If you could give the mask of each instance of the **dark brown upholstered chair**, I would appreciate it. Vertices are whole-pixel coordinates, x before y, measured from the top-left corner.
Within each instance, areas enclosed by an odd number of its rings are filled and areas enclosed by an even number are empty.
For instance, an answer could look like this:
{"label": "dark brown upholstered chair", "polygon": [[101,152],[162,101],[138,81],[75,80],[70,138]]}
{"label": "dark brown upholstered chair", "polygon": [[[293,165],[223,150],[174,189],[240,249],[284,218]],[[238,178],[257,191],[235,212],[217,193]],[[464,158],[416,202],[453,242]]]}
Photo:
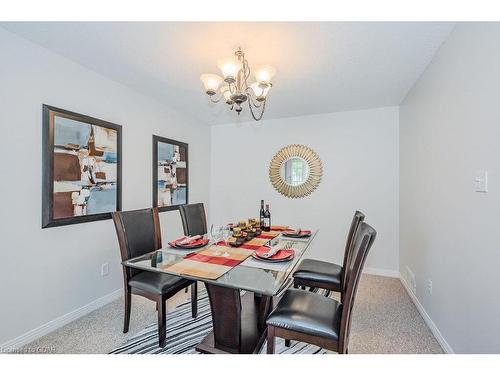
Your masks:
{"label": "dark brown upholstered chair", "polygon": [[366,223],[361,223],[356,233],[351,256],[346,266],[346,289],[343,303],[327,297],[322,296],[312,292],[298,289],[291,289],[287,290],[278,304],[267,319],[267,354],[274,354],[275,337],[280,337],[286,340],[295,340],[308,343],[343,354],[348,354],[349,337],[353,306],[360,277],[367,255],[376,237],[376,231]]}
{"label": "dark brown upholstered chair", "polygon": [[346,243],[343,262],[342,266],[333,263],[312,259],[304,259],[299,265],[293,274],[294,282],[294,287],[310,287],[310,290],[317,288],[321,288],[331,291],[340,292],[342,297],[342,293],[345,282],[346,275],[344,271],[349,259],[352,249],[356,231],[363,220],[365,216],[361,211],[356,211],[352,220]]}
{"label": "dark brown upholstered chair", "polygon": [[[192,315],[194,319],[197,315],[197,286],[196,282],[168,274],[145,271],[123,266],[125,300],[124,333],[128,332],[130,320],[131,304],[131,294],[140,295],[156,302],[158,313],[159,346],[164,347],[166,343],[166,300],[191,284],[191,293]],[[148,253],[161,248],[161,233],[157,208],[123,212],[114,212],[112,215],[118,238],[122,261]]]}
{"label": "dark brown upholstered chair", "polygon": [[184,205],[180,206],[179,209],[182,221],[184,233],[187,236],[201,235],[202,236],[207,233],[207,224],[205,211],[203,203],[192,204]]}

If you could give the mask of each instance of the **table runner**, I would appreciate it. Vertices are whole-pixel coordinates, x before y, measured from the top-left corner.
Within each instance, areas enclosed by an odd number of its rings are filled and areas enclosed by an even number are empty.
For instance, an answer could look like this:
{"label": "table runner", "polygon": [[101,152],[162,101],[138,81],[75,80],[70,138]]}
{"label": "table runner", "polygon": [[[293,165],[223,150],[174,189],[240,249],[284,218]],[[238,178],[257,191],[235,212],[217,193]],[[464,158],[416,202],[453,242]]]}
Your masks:
{"label": "table runner", "polygon": [[[255,250],[263,246],[271,240],[280,235],[282,231],[290,229],[288,226],[272,226],[270,231],[262,231],[262,233],[249,241],[239,246],[238,248],[246,249]],[[222,246],[226,246],[224,242],[219,242],[218,245]]]}
{"label": "table runner", "polygon": [[[163,269],[177,274],[215,280],[226,273],[249,257],[255,250],[262,246],[270,240],[276,237],[284,230],[288,229],[288,227],[282,227],[274,226],[270,232],[265,232],[249,241],[237,248],[228,246],[223,242],[211,246],[200,251],[191,253],[186,255],[183,260],[175,264],[166,266]],[[228,256],[216,255],[218,253],[228,253]]]}

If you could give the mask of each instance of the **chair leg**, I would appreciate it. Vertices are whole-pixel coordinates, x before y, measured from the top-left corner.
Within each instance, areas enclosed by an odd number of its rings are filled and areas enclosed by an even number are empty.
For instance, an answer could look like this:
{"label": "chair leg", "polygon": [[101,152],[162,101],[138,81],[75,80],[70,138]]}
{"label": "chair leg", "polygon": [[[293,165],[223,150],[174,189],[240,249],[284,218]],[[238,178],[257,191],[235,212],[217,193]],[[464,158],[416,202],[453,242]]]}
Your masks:
{"label": "chair leg", "polygon": [[299,288],[299,285],[297,281],[294,281],[293,286],[296,290],[297,289]]}
{"label": "chair leg", "polygon": [[291,345],[291,340],[289,339],[285,339],[285,345],[286,347],[290,347]]}
{"label": "chair leg", "polygon": [[191,285],[191,303],[192,313],[192,317],[195,318],[197,317],[197,304],[198,300],[197,289],[197,283],[196,281],[192,284]]}
{"label": "chair leg", "polygon": [[302,291],[303,290],[306,290],[306,287],[305,286],[301,286]]}
{"label": "chair leg", "polygon": [[163,296],[159,296],[159,300],[157,301],[158,309],[158,328],[159,342],[159,346],[163,348],[166,344],[166,302],[163,298]]}
{"label": "chair leg", "polygon": [[267,354],[274,354],[275,350],[275,344],[274,327],[272,326],[268,326],[267,329]]}
{"label": "chair leg", "polygon": [[124,310],[124,322],[123,333],[127,333],[129,329],[130,320],[131,306],[131,290],[128,288],[126,288],[124,298],[125,303]]}

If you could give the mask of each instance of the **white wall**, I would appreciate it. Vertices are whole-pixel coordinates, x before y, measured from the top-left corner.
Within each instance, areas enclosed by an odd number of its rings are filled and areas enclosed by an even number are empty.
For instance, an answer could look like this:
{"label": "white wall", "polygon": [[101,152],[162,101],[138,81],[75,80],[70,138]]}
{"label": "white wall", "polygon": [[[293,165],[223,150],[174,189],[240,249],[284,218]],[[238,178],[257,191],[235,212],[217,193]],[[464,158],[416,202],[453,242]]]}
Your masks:
{"label": "white wall", "polygon": [[[359,209],[366,213],[366,220],[376,228],[378,236],[367,262],[367,267],[393,271],[398,271],[398,107],[385,108],[262,121],[263,122],[212,126],[211,197],[211,222],[222,223],[248,217],[258,217],[261,198],[270,204],[273,223],[320,230],[309,256],[329,261],[341,262],[348,230],[354,211]],[[321,159],[324,167],[323,179],[318,189],[309,196],[301,199],[290,199],[279,194],[271,185],[268,175],[268,166],[274,154],[283,146],[295,143],[304,144],[315,150]]]}
{"label": "white wall", "polygon": [[[152,203],[151,181],[152,133],[188,142],[190,146],[190,198],[192,202],[208,200],[210,137],[209,127],[189,120],[174,111],[74,63],[9,33],[0,28],[0,73],[1,179],[2,208],[0,212],[1,250],[0,295],[0,344],[17,337],[39,326],[85,305],[122,287],[122,273],[119,261],[119,251],[113,224],[110,220],[45,229],[41,230],[41,205],[42,103],[48,104],[123,125],[123,210],[150,207]],[[164,241],[176,236],[182,232],[179,213],[161,213],[162,234]],[[101,264],[109,261],[110,273],[104,279],[100,274]]]}
{"label": "white wall", "polygon": [[[480,353],[500,353],[500,296],[498,291],[500,284],[500,231],[498,224],[500,209],[500,95],[500,25],[496,23],[458,24],[400,108],[400,216],[401,222],[400,265],[403,276],[407,266],[416,274],[417,297],[446,340],[455,352]],[[489,193],[474,193],[474,176],[478,170],[489,170]],[[433,294],[427,292],[427,283],[430,278],[433,283]]]}

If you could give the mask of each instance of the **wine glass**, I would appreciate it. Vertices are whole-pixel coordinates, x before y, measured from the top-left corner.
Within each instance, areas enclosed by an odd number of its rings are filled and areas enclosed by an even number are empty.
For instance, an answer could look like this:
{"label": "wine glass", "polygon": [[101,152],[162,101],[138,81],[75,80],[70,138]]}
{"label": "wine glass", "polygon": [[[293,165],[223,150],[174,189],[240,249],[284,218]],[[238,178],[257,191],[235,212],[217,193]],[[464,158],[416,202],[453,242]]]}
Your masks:
{"label": "wine glass", "polygon": [[[227,226],[223,226],[221,231],[222,237],[227,248],[228,247],[229,247],[228,239],[232,236],[232,234],[230,226],[226,225]],[[229,254],[226,250],[223,255],[225,257],[229,256]]]}
{"label": "wine glass", "polygon": [[221,253],[218,249],[217,243],[221,240],[222,234],[222,227],[218,226],[214,226],[212,223],[210,231],[211,235],[211,240],[214,242],[215,248],[214,256],[219,256],[222,254]]}
{"label": "wine glass", "polygon": [[227,247],[228,245],[228,241],[232,234],[231,232],[231,228],[228,226],[223,226],[222,229],[222,237]]}

